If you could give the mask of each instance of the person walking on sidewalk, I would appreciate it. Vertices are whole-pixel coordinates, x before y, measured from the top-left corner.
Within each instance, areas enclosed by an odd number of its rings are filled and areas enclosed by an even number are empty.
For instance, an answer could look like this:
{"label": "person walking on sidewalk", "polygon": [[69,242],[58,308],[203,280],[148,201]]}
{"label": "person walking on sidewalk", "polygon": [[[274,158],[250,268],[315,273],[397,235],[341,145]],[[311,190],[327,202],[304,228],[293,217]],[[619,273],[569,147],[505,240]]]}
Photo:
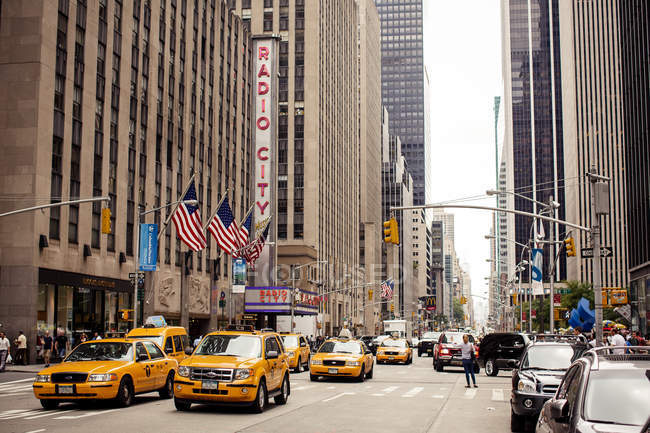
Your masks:
{"label": "person walking on sidewalk", "polygon": [[474,387],[477,388],[476,380],[474,372],[474,367],[475,349],[473,344],[469,342],[469,338],[466,333],[463,337],[463,342],[460,346],[462,354],[462,362],[465,373],[466,381],[467,383],[466,388],[470,388],[470,374]]}
{"label": "person walking on sidewalk", "polygon": [[0,331],[0,372],[4,372],[7,358],[11,345],[9,339],[7,339],[4,333]]}
{"label": "person walking on sidewalk", "polygon": [[43,355],[45,364],[45,368],[50,366],[50,360],[52,351],[53,341],[52,337],[50,335],[49,330],[46,330],[45,335],[43,338]]}
{"label": "person walking on sidewalk", "polygon": [[62,330],[59,330],[58,335],[55,340],[55,351],[58,356],[62,362],[66,355],[67,351],[68,341],[67,337]]}
{"label": "person walking on sidewalk", "polygon": [[17,351],[16,356],[16,360],[15,364],[19,364],[27,365],[26,353],[27,345],[27,341],[25,336],[22,330],[19,331],[19,335],[16,339]]}

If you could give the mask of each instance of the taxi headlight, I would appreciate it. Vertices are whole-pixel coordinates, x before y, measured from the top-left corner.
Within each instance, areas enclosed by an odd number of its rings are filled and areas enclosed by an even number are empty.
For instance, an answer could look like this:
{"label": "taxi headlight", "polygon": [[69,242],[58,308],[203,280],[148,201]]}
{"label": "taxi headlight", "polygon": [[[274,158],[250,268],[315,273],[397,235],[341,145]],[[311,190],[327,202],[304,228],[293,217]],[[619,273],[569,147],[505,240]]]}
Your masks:
{"label": "taxi headlight", "polygon": [[190,374],[190,368],[186,366],[179,366],[177,372],[178,375],[184,377],[188,377]]}
{"label": "taxi headlight", "polygon": [[254,375],[254,373],[252,369],[236,369],[234,375],[234,379],[237,380],[243,380],[248,378]]}
{"label": "taxi headlight", "polygon": [[359,366],[360,364],[360,362],[356,361],[348,361],[347,360],[346,365],[351,366]]}
{"label": "taxi headlight", "polygon": [[312,359],[311,362],[312,365],[322,365],[322,360],[318,359]]}
{"label": "taxi headlight", "polygon": [[88,380],[88,381],[95,382],[105,382],[114,381],[118,378],[116,374],[110,373],[106,373],[108,374],[93,374],[89,375]]}
{"label": "taxi headlight", "polygon": [[517,387],[519,391],[523,392],[532,393],[536,391],[536,389],[535,384],[531,381],[524,379],[520,379]]}
{"label": "taxi headlight", "polygon": [[49,383],[50,381],[50,376],[49,374],[47,375],[37,375],[35,379],[35,382],[44,382]]}
{"label": "taxi headlight", "polygon": [[289,357],[293,357],[295,355],[296,351],[292,350],[288,350],[287,353],[287,354]]}

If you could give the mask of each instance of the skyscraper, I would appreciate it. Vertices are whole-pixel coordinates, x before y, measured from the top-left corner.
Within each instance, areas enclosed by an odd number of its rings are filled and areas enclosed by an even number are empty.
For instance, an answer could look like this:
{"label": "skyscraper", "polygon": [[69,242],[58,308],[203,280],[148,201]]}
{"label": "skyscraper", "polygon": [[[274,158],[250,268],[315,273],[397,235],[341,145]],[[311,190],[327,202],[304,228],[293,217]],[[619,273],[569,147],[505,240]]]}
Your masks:
{"label": "skyscraper", "polygon": [[650,121],[650,110],[648,106],[650,99],[650,86],[647,81],[650,74],[650,4],[644,0],[627,0],[620,2],[618,17],[621,51],[621,74],[624,116],[623,135],[625,155],[625,169],[627,204],[626,208],[627,216],[628,254],[630,295],[632,303],[632,324],[647,335],[649,329],[650,315],[650,219],[650,187],[647,182],[650,177]]}
{"label": "skyscraper", "polygon": [[415,205],[425,204],[427,197],[431,190],[430,179],[430,159],[426,129],[426,112],[425,95],[427,91],[423,61],[423,0],[375,0],[381,21],[382,85],[382,100],[389,113],[390,133],[401,138],[402,151],[406,158],[409,172],[413,175]]}

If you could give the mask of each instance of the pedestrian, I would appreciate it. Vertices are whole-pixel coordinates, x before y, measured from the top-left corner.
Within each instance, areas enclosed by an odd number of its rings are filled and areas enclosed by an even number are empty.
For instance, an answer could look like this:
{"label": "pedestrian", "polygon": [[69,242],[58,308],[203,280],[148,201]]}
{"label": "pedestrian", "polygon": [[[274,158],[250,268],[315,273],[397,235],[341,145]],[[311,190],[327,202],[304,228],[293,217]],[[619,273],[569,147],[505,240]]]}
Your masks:
{"label": "pedestrian", "polygon": [[[611,345],[614,346],[626,346],[626,342],[623,336],[621,336],[618,329],[614,328],[610,331],[611,341]],[[613,352],[614,355],[621,355],[625,353],[625,349],[614,349]]]}
{"label": "pedestrian", "polygon": [[339,336],[339,337],[344,338],[352,338],[352,334],[350,330],[348,329],[347,325],[344,325],[343,329],[340,331]]}
{"label": "pedestrian", "polygon": [[68,339],[63,331],[59,330],[58,334],[60,334],[56,337],[55,344],[55,351],[57,355],[61,360],[62,362],[66,355],[68,343]]}
{"label": "pedestrian", "polygon": [[470,388],[470,374],[471,376],[474,388],[478,388],[474,372],[475,346],[471,343],[469,343],[469,337],[466,333],[463,336],[463,342],[460,346],[462,355],[462,362],[465,373],[466,381],[467,383],[466,388]]}
{"label": "pedestrian", "polygon": [[16,338],[15,343],[17,347],[16,358],[16,365],[20,363],[27,366],[26,354],[27,344],[27,340],[22,330],[21,330],[18,337]]}
{"label": "pedestrian", "polygon": [[100,335],[99,336],[98,332],[94,332],[93,340],[100,340],[102,339]]}
{"label": "pedestrian", "polygon": [[49,330],[46,330],[45,335],[43,338],[43,356],[45,364],[45,368],[50,366],[50,361],[53,341],[52,337],[50,335]]}
{"label": "pedestrian", "polygon": [[86,342],[87,340],[88,342],[88,338],[86,334],[87,333],[82,333],[81,337],[80,338],[80,343],[78,344],[82,344]]}
{"label": "pedestrian", "polygon": [[7,358],[11,345],[9,340],[3,332],[0,332],[0,372],[5,372],[5,366]]}
{"label": "pedestrian", "polygon": [[193,345],[195,349],[199,344],[203,337],[202,335],[198,337],[194,340]]}

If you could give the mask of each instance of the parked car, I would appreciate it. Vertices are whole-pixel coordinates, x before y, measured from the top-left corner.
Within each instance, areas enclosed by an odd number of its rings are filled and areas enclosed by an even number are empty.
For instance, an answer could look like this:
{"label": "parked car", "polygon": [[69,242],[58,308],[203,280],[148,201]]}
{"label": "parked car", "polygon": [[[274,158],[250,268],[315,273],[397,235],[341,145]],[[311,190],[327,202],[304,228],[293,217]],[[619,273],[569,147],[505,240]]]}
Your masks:
{"label": "parked car", "polygon": [[[433,358],[433,366],[436,371],[441,372],[443,371],[445,366],[451,366],[462,367],[462,357],[460,345],[463,343],[463,335],[468,335],[469,343],[475,343],[474,336],[461,332],[450,332],[446,331],[440,335],[438,342],[435,346]],[[474,372],[479,374],[480,370],[478,363],[474,363]]]}
{"label": "parked car", "polygon": [[383,341],[392,337],[389,335],[380,335],[375,337],[374,337],[371,343],[371,345],[367,345],[373,354],[374,355],[376,355],[377,349],[381,344]]}
{"label": "parked car", "polygon": [[499,370],[512,369],[512,365],[507,362],[511,360],[519,360],[526,346],[530,341],[527,335],[520,333],[507,333],[494,333],[486,335],[482,340],[479,349],[478,361],[480,366],[485,369],[485,373],[490,376],[494,376],[498,375]]}
{"label": "parked car", "polygon": [[552,342],[549,338],[549,342],[535,341],[528,345],[519,361],[512,360],[508,361],[512,366],[516,366],[512,378],[511,409],[511,431],[516,432],[533,429],[544,403],[554,395],[566,371],[576,359],[582,355],[588,348],[587,342],[574,339],[570,341],[560,341]]}
{"label": "parked car", "polygon": [[373,342],[375,338],[375,336],[367,335],[363,336],[362,336],[358,339],[361,340],[366,346],[366,347],[372,351],[373,355],[376,354],[376,347]]}
{"label": "parked car", "polygon": [[439,332],[435,332],[427,332],[423,334],[418,344],[418,355],[420,358],[423,354],[427,354],[433,357],[434,350],[435,346],[438,342],[439,337],[443,333]]}
{"label": "parked car", "polygon": [[[544,404],[536,426],[536,433],[557,433],[561,432],[590,433],[637,433],[646,431],[650,408],[650,353],[637,353],[614,355],[610,346],[590,350],[572,364],[564,376],[555,395]],[[621,346],[620,349],[631,349],[639,351],[647,351],[647,346]]]}

